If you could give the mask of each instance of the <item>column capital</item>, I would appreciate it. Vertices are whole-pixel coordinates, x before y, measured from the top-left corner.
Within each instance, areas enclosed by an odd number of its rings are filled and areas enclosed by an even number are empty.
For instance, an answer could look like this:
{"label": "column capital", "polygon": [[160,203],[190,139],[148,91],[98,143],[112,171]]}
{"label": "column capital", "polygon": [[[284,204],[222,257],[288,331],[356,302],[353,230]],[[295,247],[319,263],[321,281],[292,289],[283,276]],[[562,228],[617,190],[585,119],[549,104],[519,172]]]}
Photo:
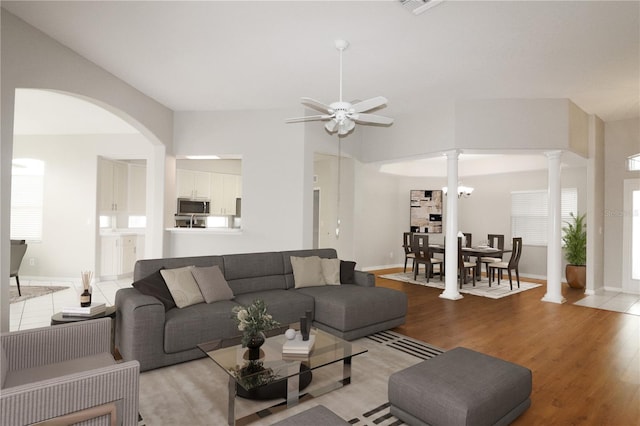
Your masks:
{"label": "column capital", "polygon": [[549,151],[545,151],[544,153],[546,157],[550,159],[561,158],[563,151],[561,150],[553,150]]}
{"label": "column capital", "polygon": [[449,159],[458,158],[461,153],[461,150],[457,149],[453,149],[451,150],[446,151],[442,154],[445,156]]}

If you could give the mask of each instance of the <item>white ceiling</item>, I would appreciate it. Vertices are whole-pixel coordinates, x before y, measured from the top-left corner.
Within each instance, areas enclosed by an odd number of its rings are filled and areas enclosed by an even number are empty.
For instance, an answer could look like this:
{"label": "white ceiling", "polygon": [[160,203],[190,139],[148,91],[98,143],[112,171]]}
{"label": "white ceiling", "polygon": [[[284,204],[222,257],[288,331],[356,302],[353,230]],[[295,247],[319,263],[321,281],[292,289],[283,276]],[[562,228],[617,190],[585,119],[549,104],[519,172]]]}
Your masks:
{"label": "white ceiling", "polygon": [[308,96],[328,103],[338,98],[338,56],[333,40],[343,37],[351,44],[344,54],[344,99],[364,99],[383,94],[390,103],[378,113],[393,117],[429,103],[469,98],[569,98],[588,113],[609,121],[640,116],[640,2],[636,1],[459,1],[449,0],[416,17],[396,1],[337,1],[68,1],[3,1],[1,6],[174,111],[301,108],[300,96]]}

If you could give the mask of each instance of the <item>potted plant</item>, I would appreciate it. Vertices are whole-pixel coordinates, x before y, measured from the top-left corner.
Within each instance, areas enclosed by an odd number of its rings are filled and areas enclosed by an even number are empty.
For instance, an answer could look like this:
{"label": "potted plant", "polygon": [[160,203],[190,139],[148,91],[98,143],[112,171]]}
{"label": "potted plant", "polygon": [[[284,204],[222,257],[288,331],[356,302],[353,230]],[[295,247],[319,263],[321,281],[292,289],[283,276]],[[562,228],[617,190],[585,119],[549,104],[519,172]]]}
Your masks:
{"label": "potted plant", "polygon": [[572,212],[571,215],[571,221],[565,221],[566,226],[563,227],[564,235],[562,239],[564,244],[565,254],[565,258],[567,262],[565,273],[568,285],[573,288],[584,289],[586,285],[586,249],[587,239],[585,219],[585,214],[575,216]]}

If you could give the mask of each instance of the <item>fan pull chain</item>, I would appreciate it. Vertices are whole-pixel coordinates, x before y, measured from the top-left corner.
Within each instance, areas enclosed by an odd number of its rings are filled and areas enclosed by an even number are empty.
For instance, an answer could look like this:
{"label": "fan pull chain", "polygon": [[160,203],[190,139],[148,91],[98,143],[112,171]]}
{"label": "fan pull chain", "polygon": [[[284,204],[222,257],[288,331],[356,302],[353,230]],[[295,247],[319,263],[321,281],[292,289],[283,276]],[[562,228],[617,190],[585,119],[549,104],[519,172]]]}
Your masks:
{"label": "fan pull chain", "polygon": [[339,239],[340,227],[340,202],[341,196],[340,198],[341,176],[341,143],[342,137],[338,134],[338,153],[337,188],[337,210],[336,214],[337,218],[336,231],[336,239]]}

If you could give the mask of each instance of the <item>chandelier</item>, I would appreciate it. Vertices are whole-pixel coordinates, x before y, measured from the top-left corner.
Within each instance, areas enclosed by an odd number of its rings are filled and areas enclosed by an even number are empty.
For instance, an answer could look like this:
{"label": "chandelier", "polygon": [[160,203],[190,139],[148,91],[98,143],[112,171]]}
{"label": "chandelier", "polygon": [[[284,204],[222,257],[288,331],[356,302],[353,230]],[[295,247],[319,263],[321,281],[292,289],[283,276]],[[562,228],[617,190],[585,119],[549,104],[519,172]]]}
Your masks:
{"label": "chandelier", "polygon": [[[457,192],[458,198],[465,197],[465,198],[470,196],[474,190],[474,188],[466,186],[461,185],[459,184],[457,188]],[[442,190],[446,196],[448,191],[447,187],[443,187]]]}

